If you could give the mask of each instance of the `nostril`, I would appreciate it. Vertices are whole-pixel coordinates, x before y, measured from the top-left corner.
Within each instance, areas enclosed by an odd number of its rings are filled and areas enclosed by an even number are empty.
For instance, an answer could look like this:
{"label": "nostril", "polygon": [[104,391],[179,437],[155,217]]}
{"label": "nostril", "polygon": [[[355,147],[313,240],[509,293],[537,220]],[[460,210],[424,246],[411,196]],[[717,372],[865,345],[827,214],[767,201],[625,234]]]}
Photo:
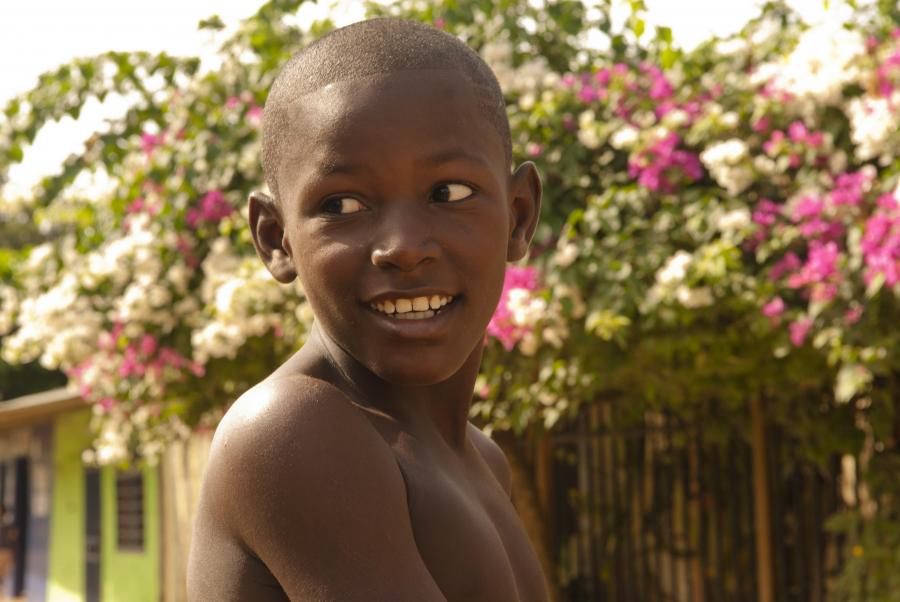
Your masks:
{"label": "nostril", "polygon": [[395,245],[376,248],[372,251],[371,258],[373,265],[383,268],[394,268],[404,271],[412,270],[422,264],[429,263],[438,257],[439,251],[438,246],[431,242],[413,245]]}

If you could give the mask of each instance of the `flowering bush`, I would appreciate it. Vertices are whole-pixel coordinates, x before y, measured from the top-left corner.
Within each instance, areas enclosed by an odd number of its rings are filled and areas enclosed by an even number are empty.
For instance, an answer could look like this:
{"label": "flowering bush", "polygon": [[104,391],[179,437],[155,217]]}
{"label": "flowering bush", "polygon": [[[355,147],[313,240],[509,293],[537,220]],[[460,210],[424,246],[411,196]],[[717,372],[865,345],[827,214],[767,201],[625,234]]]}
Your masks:
{"label": "flowering bush", "polygon": [[[545,181],[544,213],[528,265],[510,267],[499,308],[490,325],[472,413],[496,429],[552,428],[562,417],[603,396],[625,396],[636,417],[649,407],[689,416],[713,405],[742,413],[749,398],[763,396],[788,432],[802,422],[812,460],[866,451],[877,515],[865,524],[895,520],[896,479],[886,479],[897,451],[895,398],[900,388],[900,158],[900,8],[893,1],[859,9],[848,27],[807,26],[777,1],[734,37],[711,40],[688,54],[672,46],[670,31],[644,32],[638,11],[628,21],[632,30],[613,29],[609,2],[600,2],[593,14],[576,2],[550,2],[540,11],[527,3],[449,2],[372,5],[373,14],[395,14],[428,21],[465,39],[490,63],[507,94],[515,158],[536,161]],[[94,406],[98,439],[87,459],[108,463],[139,455],[152,459],[166,441],[215,422],[226,405],[302,342],[312,316],[300,289],[275,285],[254,257],[243,215],[248,191],[263,185],[258,160],[260,107],[277,68],[294,50],[331,27],[326,21],[303,32],[292,23],[299,2],[274,0],[223,43],[221,67],[201,74],[197,61],[119,52],[74,62],[42,78],[40,87],[7,105],[0,131],[0,174],[16,161],[44,122],[77,112],[88,97],[135,92],[141,99],[122,120],[113,122],[27,199],[4,201],[59,234],[15,258],[11,281],[0,288],[3,359],[63,368]],[[599,51],[583,42],[588,26],[607,36],[608,50]],[[892,531],[869,531],[873,542]]]}

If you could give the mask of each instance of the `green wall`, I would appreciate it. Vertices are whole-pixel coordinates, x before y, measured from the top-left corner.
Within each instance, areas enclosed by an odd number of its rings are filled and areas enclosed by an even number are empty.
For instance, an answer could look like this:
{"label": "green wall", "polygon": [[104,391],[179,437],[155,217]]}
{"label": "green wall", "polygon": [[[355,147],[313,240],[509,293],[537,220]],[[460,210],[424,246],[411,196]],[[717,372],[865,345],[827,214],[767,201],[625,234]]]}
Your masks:
{"label": "green wall", "polygon": [[52,502],[50,518],[47,602],[80,602],[84,599],[85,576],[85,503],[84,469],[81,459],[81,453],[89,443],[89,410],[64,414],[57,418],[54,425]]}
{"label": "green wall", "polygon": [[[58,417],[54,425],[54,477],[50,523],[50,545],[48,575],[47,602],[80,602],[84,599],[85,577],[85,500],[84,467],[81,461],[81,452],[90,444],[89,411],[64,414]],[[119,551],[116,544],[116,524],[115,467],[106,467],[101,472],[101,594],[104,602],[158,602],[160,594],[159,579],[160,570],[159,483],[157,469],[148,467],[144,472],[144,548],[141,552]]]}
{"label": "green wall", "polygon": [[158,489],[158,479],[156,468],[144,469],[144,550],[139,552],[117,550],[116,517],[115,467],[103,468],[101,483],[101,496],[103,508],[101,529],[102,547],[101,555],[102,577],[102,599],[106,602],[155,602],[159,601],[160,559]]}

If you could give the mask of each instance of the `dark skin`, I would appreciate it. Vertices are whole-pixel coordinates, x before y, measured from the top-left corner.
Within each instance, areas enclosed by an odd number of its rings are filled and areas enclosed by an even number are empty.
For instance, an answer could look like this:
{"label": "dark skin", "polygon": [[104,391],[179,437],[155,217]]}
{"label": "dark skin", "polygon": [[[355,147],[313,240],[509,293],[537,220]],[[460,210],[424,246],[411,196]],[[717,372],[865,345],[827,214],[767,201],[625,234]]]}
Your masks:
{"label": "dark skin", "polygon": [[[545,578],[510,499],[510,472],[501,449],[467,420],[486,326],[499,298],[506,262],[524,257],[537,221],[542,186],[534,166],[528,162],[510,174],[503,141],[480,107],[470,82],[454,69],[387,73],[335,83],[302,97],[294,121],[295,143],[277,172],[281,203],[257,193],[250,198],[250,220],[257,251],[274,277],[284,283],[301,278],[317,322],[304,348],[234,404],[218,428],[203,485],[189,570],[189,600],[489,601],[548,600]],[[430,317],[403,321],[375,308],[381,303],[424,296],[453,299]]]}

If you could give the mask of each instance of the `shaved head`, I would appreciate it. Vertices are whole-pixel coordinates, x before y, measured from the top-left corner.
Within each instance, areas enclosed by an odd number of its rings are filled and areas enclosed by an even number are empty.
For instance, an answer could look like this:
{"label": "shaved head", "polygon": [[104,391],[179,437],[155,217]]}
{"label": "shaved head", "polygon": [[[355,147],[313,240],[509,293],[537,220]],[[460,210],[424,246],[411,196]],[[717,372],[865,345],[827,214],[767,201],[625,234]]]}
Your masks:
{"label": "shaved head", "polygon": [[265,105],[262,128],[262,162],[267,183],[276,200],[280,201],[276,176],[287,145],[296,134],[291,128],[294,112],[302,109],[302,97],[335,82],[401,71],[424,70],[454,70],[463,74],[472,85],[472,91],[487,119],[496,129],[505,149],[508,163],[511,155],[511,141],[503,94],[494,74],[478,54],[452,35],[419,22],[390,18],[383,18],[359,22],[332,32],[302,49],[285,64],[272,86]]}

